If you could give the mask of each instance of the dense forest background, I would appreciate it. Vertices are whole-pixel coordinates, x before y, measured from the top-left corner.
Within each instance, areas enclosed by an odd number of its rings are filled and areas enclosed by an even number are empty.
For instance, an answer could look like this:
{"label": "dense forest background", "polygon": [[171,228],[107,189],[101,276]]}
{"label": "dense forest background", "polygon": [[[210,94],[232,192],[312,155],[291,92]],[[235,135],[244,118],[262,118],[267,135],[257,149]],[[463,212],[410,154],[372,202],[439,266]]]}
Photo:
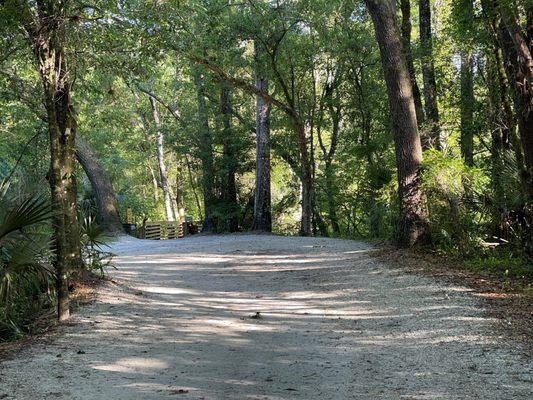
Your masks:
{"label": "dense forest background", "polygon": [[[348,1],[344,0],[240,1],[214,0],[161,1],[0,1],[0,178],[9,183],[3,191],[3,217],[28,196],[38,193],[50,200],[56,213],[52,225],[37,220],[39,235],[56,240],[52,251],[38,253],[50,259],[58,279],[80,262],[75,250],[62,256],[61,249],[78,249],[70,238],[91,233],[86,221],[98,220],[106,228],[119,226],[113,215],[115,200],[123,222],[129,206],[135,222],[178,219],[185,214],[203,222],[204,231],[230,232],[254,229],[279,233],[396,240],[406,246],[418,243],[490,268],[529,270],[532,249],[533,150],[532,73],[533,4],[527,0]],[[3,265],[5,271],[15,252],[5,247]]]}

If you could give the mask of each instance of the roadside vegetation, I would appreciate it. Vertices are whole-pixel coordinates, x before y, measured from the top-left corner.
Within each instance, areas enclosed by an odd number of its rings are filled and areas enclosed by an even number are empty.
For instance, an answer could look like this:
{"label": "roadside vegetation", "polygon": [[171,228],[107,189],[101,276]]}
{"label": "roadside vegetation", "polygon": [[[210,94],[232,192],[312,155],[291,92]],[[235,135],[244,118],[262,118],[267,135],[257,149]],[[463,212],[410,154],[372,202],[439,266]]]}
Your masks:
{"label": "roadside vegetation", "polygon": [[[56,292],[56,280],[53,267],[54,252],[51,226],[52,212],[47,194],[32,183],[11,176],[10,180],[0,181],[0,343],[19,338],[32,330],[38,319],[53,317],[57,305]],[[76,271],[71,271],[68,290],[73,291],[78,285],[88,281],[94,276],[103,278],[106,270],[110,265],[112,255],[105,251],[105,242],[107,238],[101,228],[96,224],[90,208],[80,211],[82,253],[83,265]],[[50,324],[50,320],[43,324]]]}

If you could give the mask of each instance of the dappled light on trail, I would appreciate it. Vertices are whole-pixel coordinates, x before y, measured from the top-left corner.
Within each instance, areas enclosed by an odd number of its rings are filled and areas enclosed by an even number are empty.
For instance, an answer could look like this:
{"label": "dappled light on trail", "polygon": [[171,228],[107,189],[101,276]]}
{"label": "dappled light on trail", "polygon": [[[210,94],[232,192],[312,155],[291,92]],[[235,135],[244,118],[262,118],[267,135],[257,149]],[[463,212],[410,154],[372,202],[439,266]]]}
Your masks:
{"label": "dappled light on trail", "polygon": [[[112,278],[97,302],[81,310],[70,327],[51,345],[43,345],[23,358],[7,362],[1,373],[5,375],[24,370],[23,378],[39,381],[40,393],[56,393],[53,398],[74,399],[164,399],[169,398],[204,399],[407,399],[530,398],[532,363],[521,357],[520,350],[502,341],[494,327],[494,321],[484,314],[480,302],[463,287],[439,285],[430,279],[407,274],[375,261],[369,244],[343,240],[246,235],[190,237],[177,241],[155,242],[123,238],[114,245],[118,270],[111,272]],[[17,398],[31,398],[33,388],[25,385],[0,389],[0,393],[16,393]],[[40,371],[31,376],[30,363]]]}

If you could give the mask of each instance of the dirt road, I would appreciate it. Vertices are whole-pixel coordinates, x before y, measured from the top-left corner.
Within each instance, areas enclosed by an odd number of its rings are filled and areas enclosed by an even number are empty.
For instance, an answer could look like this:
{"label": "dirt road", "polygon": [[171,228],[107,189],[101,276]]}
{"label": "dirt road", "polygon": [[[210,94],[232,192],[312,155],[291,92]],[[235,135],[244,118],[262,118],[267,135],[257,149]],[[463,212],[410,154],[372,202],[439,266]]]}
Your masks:
{"label": "dirt road", "polygon": [[443,285],[425,277],[410,275],[372,259],[372,246],[361,242],[315,238],[294,238],[252,235],[192,236],[179,240],[157,242],[123,238],[113,245],[118,269],[110,272],[114,282],[105,285],[97,302],[76,312],[71,323],[52,339],[43,339],[8,361],[0,362],[0,399],[36,400],[41,399],[103,400],[192,399],[306,399],[533,399],[533,361],[526,358],[519,346],[500,336],[493,321],[484,316],[481,303],[464,288]]}

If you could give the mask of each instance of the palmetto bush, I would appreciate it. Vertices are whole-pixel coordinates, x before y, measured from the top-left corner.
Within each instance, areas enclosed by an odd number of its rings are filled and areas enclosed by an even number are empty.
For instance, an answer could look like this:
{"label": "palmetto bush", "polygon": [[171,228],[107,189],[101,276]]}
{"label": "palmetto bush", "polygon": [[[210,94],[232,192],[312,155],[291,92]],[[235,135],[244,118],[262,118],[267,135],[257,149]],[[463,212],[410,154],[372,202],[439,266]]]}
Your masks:
{"label": "palmetto bush", "polygon": [[49,261],[50,257],[50,232],[47,222],[51,217],[50,203],[44,195],[31,193],[20,187],[13,188],[5,181],[0,181],[0,341],[11,339],[19,334],[21,329],[39,312],[53,302],[53,284],[54,280]]}
{"label": "palmetto bush", "polygon": [[460,157],[450,157],[439,151],[430,150],[425,153],[422,178],[424,191],[426,195],[433,242],[436,247],[447,252],[457,252],[462,256],[467,256],[476,251],[480,248],[482,239],[486,236],[486,226],[490,216],[483,205],[484,193],[489,185],[489,178],[482,170],[466,166]]}
{"label": "palmetto bush", "polygon": [[107,268],[113,267],[112,262],[113,254],[104,250],[110,238],[96,221],[96,219],[90,210],[85,210],[82,208],[79,216],[80,224],[80,239],[84,266],[84,270],[93,273],[98,273],[100,277],[104,277]]}

